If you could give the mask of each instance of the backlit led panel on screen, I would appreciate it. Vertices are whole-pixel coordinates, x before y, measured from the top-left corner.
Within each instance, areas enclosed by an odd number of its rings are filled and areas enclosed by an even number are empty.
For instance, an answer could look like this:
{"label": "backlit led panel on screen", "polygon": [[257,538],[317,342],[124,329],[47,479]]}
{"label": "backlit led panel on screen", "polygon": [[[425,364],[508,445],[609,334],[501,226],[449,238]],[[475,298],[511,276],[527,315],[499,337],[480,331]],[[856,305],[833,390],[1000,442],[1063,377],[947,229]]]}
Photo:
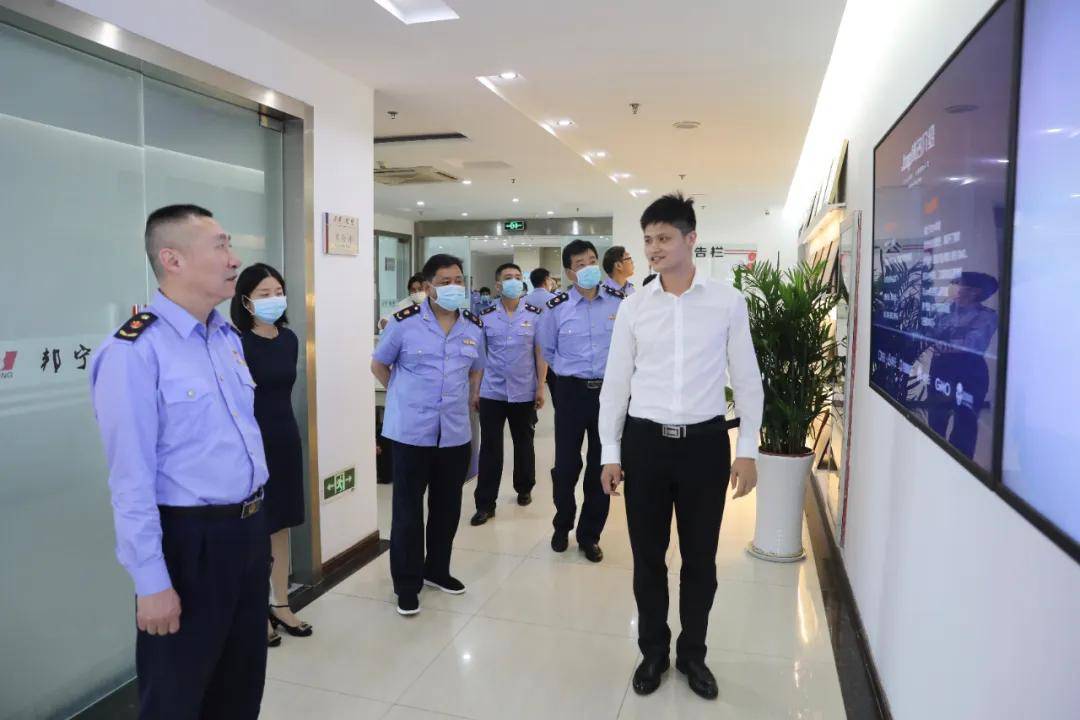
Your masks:
{"label": "backlit led panel on screen", "polygon": [[1003,484],[1075,542],[1080,542],[1080,363],[1080,318],[1075,297],[1080,269],[1080,82],[1077,78],[1080,56],[1077,32],[1080,27],[1080,3],[1075,0],[1028,0],[1025,22],[1017,155],[1017,168],[1002,475]]}
{"label": "backlit led panel on screen", "polygon": [[872,386],[899,408],[908,418],[987,480],[994,469],[996,419],[1000,404],[998,375],[1001,319],[1001,276],[1005,250],[1011,121],[1014,98],[1014,70],[1017,3],[1013,0],[1002,3],[940,72],[875,149],[872,314],[870,376]]}

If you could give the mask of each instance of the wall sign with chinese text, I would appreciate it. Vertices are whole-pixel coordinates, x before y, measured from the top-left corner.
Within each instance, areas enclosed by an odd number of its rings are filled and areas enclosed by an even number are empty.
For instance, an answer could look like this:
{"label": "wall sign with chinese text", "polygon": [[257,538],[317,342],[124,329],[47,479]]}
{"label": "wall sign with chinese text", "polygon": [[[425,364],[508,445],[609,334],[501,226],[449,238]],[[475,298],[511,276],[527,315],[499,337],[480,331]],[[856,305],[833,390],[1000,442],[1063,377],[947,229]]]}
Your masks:
{"label": "wall sign with chinese text", "polygon": [[359,254],[359,220],[355,217],[331,213],[324,213],[324,224],[325,250],[326,254],[337,255],[355,256]]}

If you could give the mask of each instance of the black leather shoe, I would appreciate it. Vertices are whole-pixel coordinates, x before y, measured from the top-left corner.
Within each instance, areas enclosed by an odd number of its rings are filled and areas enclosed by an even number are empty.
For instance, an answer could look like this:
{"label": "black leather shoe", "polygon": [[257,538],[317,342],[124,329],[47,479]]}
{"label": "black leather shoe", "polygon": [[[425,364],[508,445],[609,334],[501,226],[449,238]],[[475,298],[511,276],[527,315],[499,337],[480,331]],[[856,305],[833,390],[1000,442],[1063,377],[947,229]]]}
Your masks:
{"label": "black leather shoe", "polygon": [[639,695],[648,695],[656,691],[660,686],[663,674],[669,669],[670,665],[668,656],[645,658],[635,671],[632,684],[634,691]]}
{"label": "black leather shoe", "polygon": [[531,493],[525,492],[527,493],[519,493],[517,498],[518,506],[527,506],[532,503]]}
{"label": "black leather shoe", "polygon": [[551,540],[551,548],[556,552],[562,553],[566,551],[568,547],[568,534],[560,531],[555,531]]}
{"label": "black leather shoe", "polygon": [[704,662],[699,660],[685,661],[677,658],[676,665],[677,670],[687,676],[689,686],[696,694],[705,699],[712,700],[718,698],[718,688],[716,679]]}
{"label": "black leather shoe", "polygon": [[601,548],[596,544],[579,544],[579,548],[581,551],[590,562],[597,563],[601,562],[604,556]]}
{"label": "black leather shoe", "polygon": [[487,521],[495,516],[495,511],[477,510],[469,522],[473,526],[479,526],[485,524]]}
{"label": "black leather shoe", "polygon": [[276,631],[278,628],[282,628],[285,632],[294,637],[310,637],[313,633],[313,629],[307,622],[301,622],[295,626],[289,625],[282,620],[278,618],[274,612],[274,608],[289,608],[288,604],[282,605],[270,605],[268,617],[272,628]]}
{"label": "black leather shoe", "polygon": [[449,575],[443,578],[424,577],[423,583],[425,586],[433,588],[449,594],[456,595],[464,594],[466,590],[465,585],[455,578]]}

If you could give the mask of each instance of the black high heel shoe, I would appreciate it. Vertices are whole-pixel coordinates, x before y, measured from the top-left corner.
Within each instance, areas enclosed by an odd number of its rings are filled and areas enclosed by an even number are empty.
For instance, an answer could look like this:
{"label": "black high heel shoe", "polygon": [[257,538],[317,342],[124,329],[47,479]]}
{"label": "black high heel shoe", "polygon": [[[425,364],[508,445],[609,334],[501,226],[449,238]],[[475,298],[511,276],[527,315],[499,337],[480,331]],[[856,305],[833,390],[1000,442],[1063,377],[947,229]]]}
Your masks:
{"label": "black high heel shoe", "polygon": [[276,616],[273,610],[275,608],[289,608],[288,604],[283,605],[270,605],[268,613],[269,621],[274,629],[282,628],[289,635],[295,637],[310,637],[313,633],[313,629],[307,622],[302,622],[297,626],[292,626],[286,623]]}

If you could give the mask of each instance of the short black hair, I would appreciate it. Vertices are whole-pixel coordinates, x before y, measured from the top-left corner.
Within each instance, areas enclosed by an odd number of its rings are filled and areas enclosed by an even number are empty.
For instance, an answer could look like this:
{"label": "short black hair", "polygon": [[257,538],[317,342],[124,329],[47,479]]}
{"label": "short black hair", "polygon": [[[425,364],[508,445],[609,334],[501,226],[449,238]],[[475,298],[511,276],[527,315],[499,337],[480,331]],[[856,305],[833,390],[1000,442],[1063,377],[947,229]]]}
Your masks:
{"label": "short black hair", "polygon": [[680,191],[662,196],[648,206],[642,215],[640,222],[642,231],[651,224],[664,223],[672,225],[678,229],[683,235],[696,230],[696,216],[693,206],[693,198],[685,198]]}
{"label": "short black hair", "polygon": [[595,246],[589,241],[580,239],[575,239],[569,243],[563,248],[562,257],[563,266],[566,270],[571,268],[572,257],[592,251],[595,256],[597,253]]}
{"label": "short black hair", "polygon": [[[253,316],[244,306],[242,300],[246,297],[250,299],[250,295],[260,283],[268,277],[272,277],[280,283],[284,293],[286,289],[285,281],[282,275],[272,266],[262,263],[256,263],[249,266],[242,271],[237,279],[235,293],[230,304],[230,316],[235,327],[242,332],[250,332],[255,324]],[[284,313],[275,323],[276,327],[280,327],[288,323],[287,315]]]}
{"label": "short black hair", "polygon": [[457,266],[464,274],[463,262],[460,258],[447,254],[435,254],[426,261],[422,269],[421,274],[425,281],[429,283],[433,281],[436,273],[441,269]]}
{"label": "short black hair", "polygon": [[407,288],[411,287],[413,284],[418,283],[422,286],[425,281],[424,275],[418,273],[411,276],[407,283]]}
{"label": "short black hair", "polygon": [[550,273],[547,269],[540,267],[542,268],[537,268],[531,271],[529,278],[533,288],[539,288],[550,277]]}
{"label": "short black hair", "polygon": [[212,218],[213,214],[205,208],[191,204],[179,204],[162,207],[156,210],[149,215],[146,222],[144,233],[145,250],[152,268],[156,277],[161,277],[162,270],[158,256],[161,249],[159,231],[162,226],[195,217],[207,217]]}
{"label": "short black hair", "polygon": [[480,287],[479,292],[482,294],[486,292],[490,295],[490,288],[486,287]]}
{"label": "short black hair", "polygon": [[609,248],[605,253],[603,257],[602,264],[604,270],[607,275],[611,276],[614,270],[615,264],[622,261],[626,251],[625,247],[616,245]]}
{"label": "short black hair", "polygon": [[500,266],[495,270],[495,276],[498,281],[502,272],[507,269],[516,269],[519,273],[522,272],[521,268],[516,264],[511,262],[500,264]]}

